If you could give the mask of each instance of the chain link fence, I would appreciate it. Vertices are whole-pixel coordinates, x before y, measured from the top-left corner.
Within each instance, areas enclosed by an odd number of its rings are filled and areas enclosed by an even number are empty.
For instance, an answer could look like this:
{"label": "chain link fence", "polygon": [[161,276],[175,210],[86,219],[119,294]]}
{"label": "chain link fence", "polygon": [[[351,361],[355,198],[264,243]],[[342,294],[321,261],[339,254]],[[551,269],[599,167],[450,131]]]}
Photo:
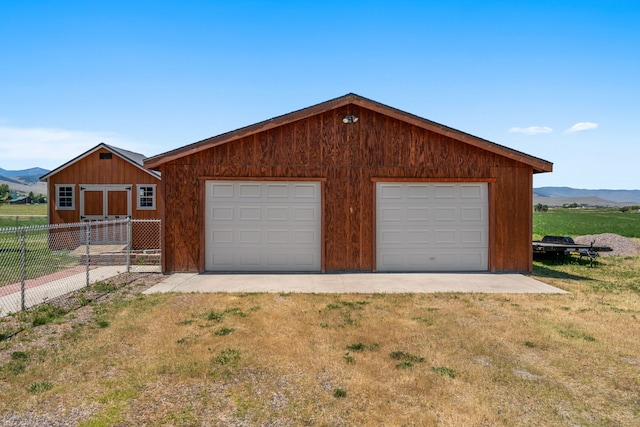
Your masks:
{"label": "chain link fence", "polygon": [[123,220],[82,222],[78,223],[22,227],[0,228],[0,316],[23,310],[125,272],[161,272],[160,220]]}

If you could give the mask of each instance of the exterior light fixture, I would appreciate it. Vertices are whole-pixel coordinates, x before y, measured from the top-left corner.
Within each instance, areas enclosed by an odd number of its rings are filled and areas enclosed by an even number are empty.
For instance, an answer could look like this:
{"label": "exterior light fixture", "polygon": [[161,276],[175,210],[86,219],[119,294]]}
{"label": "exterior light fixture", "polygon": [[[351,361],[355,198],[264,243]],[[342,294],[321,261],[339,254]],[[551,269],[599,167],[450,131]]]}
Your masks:
{"label": "exterior light fixture", "polygon": [[358,117],[354,115],[347,115],[342,119],[343,123],[348,124],[356,123],[358,121]]}

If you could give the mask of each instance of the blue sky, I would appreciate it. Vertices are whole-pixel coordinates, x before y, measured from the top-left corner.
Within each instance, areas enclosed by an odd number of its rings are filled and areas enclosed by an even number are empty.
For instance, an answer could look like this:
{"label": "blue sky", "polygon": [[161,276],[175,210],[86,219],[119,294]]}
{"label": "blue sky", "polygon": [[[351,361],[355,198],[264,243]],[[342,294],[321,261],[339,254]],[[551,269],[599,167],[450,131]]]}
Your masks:
{"label": "blue sky", "polygon": [[19,169],[36,166],[53,169],[102,141],[151,156],[351,92],[555,163],[553,173],[535,175],[534,186],[568,186],[578,188],[639,189],[638,164],[640,157],[640,0],[470,1],[193,1],[74,1],[0,0],[0,168]]}

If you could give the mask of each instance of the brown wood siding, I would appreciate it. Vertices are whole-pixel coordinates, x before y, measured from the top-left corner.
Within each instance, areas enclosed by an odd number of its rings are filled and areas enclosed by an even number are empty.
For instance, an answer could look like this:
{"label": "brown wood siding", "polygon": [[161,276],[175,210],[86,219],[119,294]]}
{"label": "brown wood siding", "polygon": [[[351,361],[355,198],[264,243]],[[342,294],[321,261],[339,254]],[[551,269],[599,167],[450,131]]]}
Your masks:
{"label": "brown wood siding", "polygon": [[531,271],[532,267],[532,171],[525,167],[514,168],[509,175],[497,173],[498,179],[494,186],[496,193],[494,204],[495,215],[492,214],[497,222],[494,226],[493,239],[494,258],[491,267],[491,271]]}
{"label": "brown wood siding", "polygon": [[[156,210],[137,210],[137,199],[136,184],[157,184],[156,190],[158,193],[160,180],[127,161],[114,154],[111,159],[100,159],[100,153],[112,153],[106,149],[100,148],[49,177],[48,181],[49,201],[48,207],[49,211],[49,222],[53,224],[80,222],[80,201],[79,184],[95,185],[126,184],[132,185],[132,198],[131,202],[133,219],[160,219],[162,204],[162,198],[156,195]],[[75,210],[56,210],[55,184],[74,184]],[[93,205],[90,200],[86,206],[89,212],[96,212],[101,208],[102,200],[93,202]],[[109,197],[119,197],[110,193]],[[126,203],[123,209],[126,213]],[[122,205],[117,210],[122,211]],[[124,202],[119,200],[120,205]]]}
{"label": "brown wood siding", "polygon": [[[164,267],[165,272],[203,270],[203,236],[202,187],[207,177],[286,178],[325,178],[322,203],[324,240],[323,257],[325,271],[371,271],[375,269],[374,180],[406,178],[435,180],[440,179],[485,180],[489,182],[490,241],[489,270],[494,271],[530,271],[532,167],[508,158],[356,105],[348,105],[164,163],[162,167],[165,194]],[[357,115],[358,123],[344,124],[341,119],[348,114]]]}

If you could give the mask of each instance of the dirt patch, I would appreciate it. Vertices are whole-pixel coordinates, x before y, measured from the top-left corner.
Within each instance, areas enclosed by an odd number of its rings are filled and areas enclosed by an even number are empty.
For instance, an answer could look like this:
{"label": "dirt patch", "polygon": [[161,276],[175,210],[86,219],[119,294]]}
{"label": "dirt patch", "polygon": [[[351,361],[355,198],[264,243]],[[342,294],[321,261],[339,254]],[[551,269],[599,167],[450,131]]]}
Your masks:
{"label": "dirt patch", "polygon": [[593,246],[606,247],[610,247],[613,251],[605,251],[599,252],[599,255],[604,256],[611,256],[615,255],[624,256],[632,256],[640,254],[640,245],[633,240],[613,233],[606,233],[602,234],[579,236],[574,239],[576,243],[584,245],[593,243]]}

